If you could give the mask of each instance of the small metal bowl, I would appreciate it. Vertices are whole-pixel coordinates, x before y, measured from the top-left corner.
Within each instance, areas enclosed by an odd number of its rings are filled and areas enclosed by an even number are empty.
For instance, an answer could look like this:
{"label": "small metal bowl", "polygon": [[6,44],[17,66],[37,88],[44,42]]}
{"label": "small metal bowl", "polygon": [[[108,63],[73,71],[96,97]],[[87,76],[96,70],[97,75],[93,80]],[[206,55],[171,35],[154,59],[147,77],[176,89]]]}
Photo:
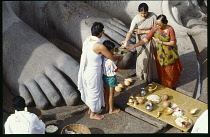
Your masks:
{"label": "small metal bowl", "polygon": [[168,115],[172,114],[173,113],[173,109],[169,107],[167,107],[163,109],[162,112],[163,114]]}
{"label": "small metal bowl", "polygon": [[196,113],[197,109],[198,108],[191,108],[193,109],[189,109],[188,113],[189,111],[189,114],[194,115]]}
{"label": "small metal bowl", "polygon": [[152,103],[148,103],[148,105],[147,103],[145,107],[147,111],[152,111],[153,108]]}

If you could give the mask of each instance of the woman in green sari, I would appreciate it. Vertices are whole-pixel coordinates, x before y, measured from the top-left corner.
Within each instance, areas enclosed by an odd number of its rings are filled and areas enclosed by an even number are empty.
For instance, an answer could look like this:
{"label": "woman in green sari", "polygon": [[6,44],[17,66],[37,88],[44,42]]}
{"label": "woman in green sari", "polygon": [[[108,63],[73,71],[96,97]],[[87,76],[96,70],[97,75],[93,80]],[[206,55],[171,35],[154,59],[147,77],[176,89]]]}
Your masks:
{"label": "woman in green sari", "polygon": [[182,66],[179,59],[178,51],[176,43],[176,39],[174,30],[172,26],[168,25],[167,26],[168,21],[165,15],[162,14],[157,17],[156,22],[156,26],[154,26],[146,37],[137,43],[135,44],[128,44],[128,46],[127,50],[131,50],[136,47],[140,46],[146,43],[152,38],[153,38],[156,44],[155,56],[156,60],[156,65],[158,74],[158,78],[162,85],[163,85],[170,88],[174,88],[177,84],[179,80],[181,74],[182,68]]}

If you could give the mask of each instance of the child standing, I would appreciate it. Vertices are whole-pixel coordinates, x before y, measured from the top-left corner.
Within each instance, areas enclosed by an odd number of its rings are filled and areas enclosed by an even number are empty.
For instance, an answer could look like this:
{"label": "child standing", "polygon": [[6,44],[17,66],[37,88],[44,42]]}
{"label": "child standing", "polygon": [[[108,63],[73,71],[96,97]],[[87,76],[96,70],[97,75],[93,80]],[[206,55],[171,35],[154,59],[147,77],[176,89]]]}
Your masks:
{"label": "child standing", "polygon": [[[121,111],[120,110],[119,108],[114,108],[114,96],[115,86],[117,86],[117,83],[116,72],[118,69],[116,65],[117,63],[117,61],[114,62],[104,56],[103,57],[103,78],[105,89],[105,96],[106,112],[109,112],[109,114],[117,113]],[[107,40],[103,42],[103,45],[109,50],[111,54],[115,54],[114,53],[115,44],[112,42],[108,40]],[[119,59],[120,62],[124,56],[120,56]]]}

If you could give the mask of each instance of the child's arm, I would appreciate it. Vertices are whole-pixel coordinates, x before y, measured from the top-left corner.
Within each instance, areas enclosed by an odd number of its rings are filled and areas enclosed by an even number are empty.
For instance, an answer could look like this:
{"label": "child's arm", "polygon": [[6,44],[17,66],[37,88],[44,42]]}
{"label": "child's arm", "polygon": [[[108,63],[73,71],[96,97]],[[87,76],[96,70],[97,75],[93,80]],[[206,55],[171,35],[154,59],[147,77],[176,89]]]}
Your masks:
{"label": "child's arm", "polygon": [[117,68],[119,66],[119,62],[121,62],[124,56],[118,56],[119,58],[116,64]]}

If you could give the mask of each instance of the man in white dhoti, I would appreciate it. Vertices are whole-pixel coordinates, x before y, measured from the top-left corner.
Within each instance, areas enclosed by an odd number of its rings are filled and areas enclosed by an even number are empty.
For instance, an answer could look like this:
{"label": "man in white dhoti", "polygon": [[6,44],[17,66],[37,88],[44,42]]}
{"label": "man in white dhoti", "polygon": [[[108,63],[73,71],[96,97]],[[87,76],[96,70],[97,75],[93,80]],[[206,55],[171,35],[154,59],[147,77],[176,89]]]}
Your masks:
{"label": "man in white dhoti", "polygon": [[89,111],[88,112],[90,115],[90,119],[94,119],[101,120],[104,118],[104,115],[95,114],[100,110],[102,106],[105,106],[103,89],[102,72],[102,55],[103,55],[110,59],[114,61],[119,60],[119,57],[115,56],[112,55],[103,44],[100,43],[100,39],[104,31],[104,29],[103,31],[104,26],[103,24],[99,22],[94,22],[91,28],[91,32],[92,36],[90,36],[84,41],[83,45],[81,58],[80,63],[80,67],[78,77],[78,89],[81,93],[81,98],[84,103],[89,107]]}
{"label": "man in white dhoti", "polygon": [[45,125],[43,121],[38,118],[35,114],[28,112],[24,110],[25,106],[25,100],[20,96],[15,96],[12,101],[13,101],[13,106],[15,109],[15,114],[12,114],[10,115],[5,123],[5,134],[44,134],[45,132]]}

